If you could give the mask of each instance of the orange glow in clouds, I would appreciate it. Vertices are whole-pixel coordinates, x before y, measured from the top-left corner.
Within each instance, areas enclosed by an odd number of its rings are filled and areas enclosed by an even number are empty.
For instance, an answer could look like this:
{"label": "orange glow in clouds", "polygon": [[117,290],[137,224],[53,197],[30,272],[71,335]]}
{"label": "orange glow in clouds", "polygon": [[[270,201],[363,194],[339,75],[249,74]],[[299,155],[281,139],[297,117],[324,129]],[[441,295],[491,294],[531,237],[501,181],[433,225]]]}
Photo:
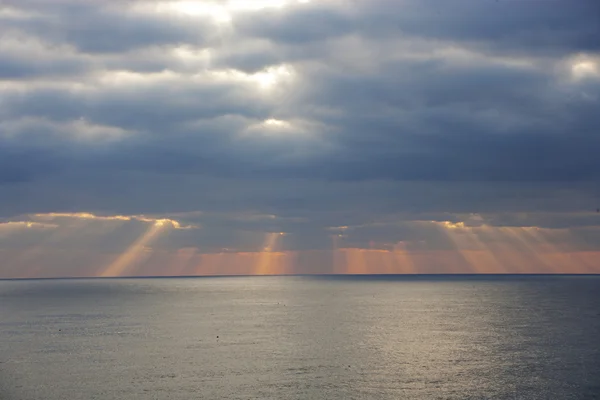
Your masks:
{"label": "orange glow in clouds", "polygon": [[[15,221],[0,223],[0,244],[5,240],[15,240],[19,237],[32,239],[30,246],[1,248],[0,278],[25,278],[71,276],[90,276],[109,277],[147,275],[167,276],[194,275],[274,275],[310,273],[321,274],[511,273],[600,273],[600,251],[578,251],[575,238],[569,229],[551,229],[535,227],[496,227],[483,224],[481,219],[468,221],[478,223],[470,227],[466,222],[424,221],[415,223],[417,229],[436,227],[448,241],[441,250],[423,243],[399,242],[395,244],[371,242],[370,249],[344,244],[349,234],[359,236],[358,227],[346,227],[330,228],[329,249],[300,251],[288,251],[283,249],[284,232],[260,233],[261,246],[254,251],[238,251],[226,249],[220,252],[204,253],[197,247],[165,248],[156,245],[157,238],[176,230],[192,230],[196,227],[165,218],[152,218],[139,215],[96,216],[90,213],[53,213],[28,216],[31,220]],[[121,254],[111,254],[110,250],[102,251],[97,244],[128,223],[147,224],[145,231]]]}

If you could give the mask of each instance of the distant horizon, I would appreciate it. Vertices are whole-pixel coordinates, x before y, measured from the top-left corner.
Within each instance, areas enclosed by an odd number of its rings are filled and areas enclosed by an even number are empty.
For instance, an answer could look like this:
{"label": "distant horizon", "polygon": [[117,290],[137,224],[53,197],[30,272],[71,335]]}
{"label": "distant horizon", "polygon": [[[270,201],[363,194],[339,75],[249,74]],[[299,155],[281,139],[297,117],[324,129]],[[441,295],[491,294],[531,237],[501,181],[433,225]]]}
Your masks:
{"label": "distant horizon", "polygon": [[0,278],[0,281],[17,281],[40,280],[109,280],[132,279],[167,279],[190,278],[246,278],[250,277],[254,278],[267,277],[338,277],[342,278],[347,277],[406,277],[410,278],[429,277],[506,277],[514,276],[517,277],[545,277],[562,276],[566,277],[595,276],[600,277],[600,273],[436,273],[414,274],[370,274],[291,274],[269,275],[202,275],[180,276],[129,276],[107,277],[80,276],[62,277],[19,278]]}

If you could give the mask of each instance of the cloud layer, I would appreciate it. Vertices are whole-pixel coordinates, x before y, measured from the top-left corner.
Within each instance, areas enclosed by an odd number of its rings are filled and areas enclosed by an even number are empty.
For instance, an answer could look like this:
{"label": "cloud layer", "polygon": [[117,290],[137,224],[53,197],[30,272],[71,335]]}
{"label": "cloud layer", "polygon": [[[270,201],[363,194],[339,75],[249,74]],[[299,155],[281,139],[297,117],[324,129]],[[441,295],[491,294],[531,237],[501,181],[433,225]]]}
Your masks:
{"label": "cloud layer", "polygon": [[[331,227],[347,226],[340,249],[389,249],[401,243],[425,243],[422,251],[444,251],[474,245],[440,236],[439,229],[481,218],[480,224],[491,229],[534,228],[568,231],[569,239],[555,235],[537,236],[575,251],[596,251],[600,181],[600,49],[597,1],[505,1],[327,0],[185,1],[9,0],[0,4],[0,216],[4,222],[3,251],[12,251],[48,232],[44,224],[62,224],[78,212],[102,216],[132,216],[122,222],[133,230],[122,237],[121,247],[148,231],[141,215],[199,229],[172,229],[168,240],[157,234],[153,246],[168,252],[193,250],[205,255],[226,252],[260,252],[271,233],[286,232],[278,241],[289,252],[334,251]],[[68,242],[105,254],[122,250],[68,238]],[[307,262],[293,272],[312,271],[315,262]],[[49,222],[34,216],[56,214]],[[494,240],[481,230],[479,239]],[[29,229],[17,234],[19,224]]]}

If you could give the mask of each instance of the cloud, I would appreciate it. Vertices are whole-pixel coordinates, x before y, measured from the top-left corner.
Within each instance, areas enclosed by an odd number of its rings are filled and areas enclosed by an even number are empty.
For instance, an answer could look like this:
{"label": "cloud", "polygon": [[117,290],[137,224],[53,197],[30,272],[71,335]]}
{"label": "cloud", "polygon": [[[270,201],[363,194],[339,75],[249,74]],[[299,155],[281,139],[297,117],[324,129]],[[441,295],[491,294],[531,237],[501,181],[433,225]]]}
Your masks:
{"label": "cloud", "polygon": [[50,229],[58,227],[58,225],[28,221],[10,221],[6,222],[0,222],[0,230],[24,229]]}
{"label": "cloud", "polygon": [[[152,243],[170,250],[184,248],[217,254],[223,249],[253,253],[274,232],[290,233],[280,240],[289,252],[332,250],[330,227],[349,226],[341,241],[355,249],[388,249],[401,242],[435,251],[449,251],[454,243],[439,232],[439,223],[476,225],[470,215],[481,215],[480,226],[515,228],[570,229],[575,241],[593,247],[594,239],[578,231],[596,227],[600,173],[596,149],[600,147],[600,54],[596,2],[458,1],[447,4],[426,0],[213,2],[28,0],[3,2],[0,13],[0,216],[13,220],[22,215],[44,215],[51,223],[81,221],[100,224],[121,221],[132,229],[121,237],[127,243],[164,219],[170,234],[153,234]],[[138,245],[138,254],[151,245]],[[120,250],[113,243],[104,250]]]}
{"label": "cloud", "polygon": [[[73,213],[55,213],[36,214],[31,216],[32,219],[49,220],[49,221],[60,220],[68,220],[72,219],[79,220],[104,221],[136,221],[148,223],[158,226],[170,225],[174,229],[197,229],[199,226],[183,224],[176,220],[168,218],[152,217],[141,215],[97,215],[85,212]],[[33,221],[32,224],[36,224]]]}

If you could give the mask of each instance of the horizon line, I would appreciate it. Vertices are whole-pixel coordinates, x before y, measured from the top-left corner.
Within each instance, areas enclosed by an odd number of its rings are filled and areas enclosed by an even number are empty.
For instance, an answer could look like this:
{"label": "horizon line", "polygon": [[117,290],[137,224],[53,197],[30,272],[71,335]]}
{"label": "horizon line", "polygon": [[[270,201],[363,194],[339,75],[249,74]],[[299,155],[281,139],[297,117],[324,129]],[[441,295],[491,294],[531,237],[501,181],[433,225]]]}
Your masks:
{"label": "horizon line", "polygon": [[600,273],[430,273],[408,274],[332,274],[276,274],[258,275],[254,274],[226,275],[176,275],[168,276],[156,275],[134,276],[117,276],[111,277],[89,276],[42,277],[4,278],[0,278],[0,282],[5,281],[25,281],[48,280],[107,280],[130,279],[173,279],[208,278],[222,278],[275,277],[318,277],[341,278],[348,277],[352,278],[367,277],[404,277],[408,278],[431,277],[532,277],[558,277],[579,276],[583,277],[600,276]]}

